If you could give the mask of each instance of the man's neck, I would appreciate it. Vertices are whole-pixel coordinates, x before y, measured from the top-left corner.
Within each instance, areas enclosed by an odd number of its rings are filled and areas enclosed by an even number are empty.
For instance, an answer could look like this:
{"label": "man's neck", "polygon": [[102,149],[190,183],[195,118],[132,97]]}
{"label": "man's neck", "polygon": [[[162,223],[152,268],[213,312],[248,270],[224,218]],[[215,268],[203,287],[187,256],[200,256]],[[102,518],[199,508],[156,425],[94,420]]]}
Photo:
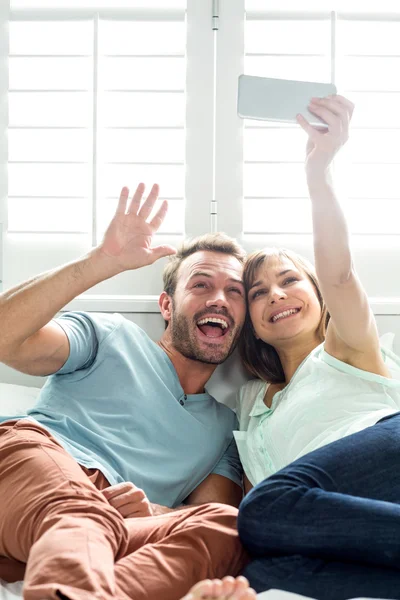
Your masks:
{"label": "man's neck", "polygon": [[185,394],[193,394],[204,393],[204,388],[214,371],[217,365],[205,363],[187,358],[180,353],[175,349],[167,338],[164,335],[157,343],[169,357],[177,373],[181,385]]}

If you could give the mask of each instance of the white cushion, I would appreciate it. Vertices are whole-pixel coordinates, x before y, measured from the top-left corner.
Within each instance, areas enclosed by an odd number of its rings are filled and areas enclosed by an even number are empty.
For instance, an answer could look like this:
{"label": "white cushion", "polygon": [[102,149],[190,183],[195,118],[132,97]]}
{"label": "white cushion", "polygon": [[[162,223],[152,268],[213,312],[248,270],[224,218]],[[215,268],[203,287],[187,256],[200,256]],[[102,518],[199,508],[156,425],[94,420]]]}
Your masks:
{"label": "white cushion", "polygon": [[[8,584],[0,580],[0,600],[22,600],[23,597],[22,592],[23,583],[21,582],[14,583]],[[20,385],[15,387],[21,387]]]}
{"label": "white cushion", "polygon": [[40,388],[17,385],[4,383],[0,383],[0,416],[6,416],[23,415],[30,408],[34,405],[40,392]]}
{"label": "white cushion", "polygon": [[391,332],[389,332],[380,336],[380,345],[386,349],[388,349],[393,352],[395,351],[393,349],[395,334]]}

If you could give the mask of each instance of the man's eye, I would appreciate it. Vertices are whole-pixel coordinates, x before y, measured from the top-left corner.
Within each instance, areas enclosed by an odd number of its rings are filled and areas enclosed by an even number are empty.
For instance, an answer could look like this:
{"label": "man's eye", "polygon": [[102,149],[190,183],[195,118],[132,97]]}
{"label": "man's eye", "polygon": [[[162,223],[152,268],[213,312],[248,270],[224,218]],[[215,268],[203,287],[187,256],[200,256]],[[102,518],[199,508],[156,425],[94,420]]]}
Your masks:
{"label": "man's eye", "polygon": [[230,291],[236,293],[240,295],[242,295],[242,290],[239,288],[234,287],[236,288],[231,288]]}
{"label": "man's eye", "polygon": [[201,282],[197,283],[192,287],[198,288],[202,288],[206,287],[206,284],[204,283],[199,283]]}

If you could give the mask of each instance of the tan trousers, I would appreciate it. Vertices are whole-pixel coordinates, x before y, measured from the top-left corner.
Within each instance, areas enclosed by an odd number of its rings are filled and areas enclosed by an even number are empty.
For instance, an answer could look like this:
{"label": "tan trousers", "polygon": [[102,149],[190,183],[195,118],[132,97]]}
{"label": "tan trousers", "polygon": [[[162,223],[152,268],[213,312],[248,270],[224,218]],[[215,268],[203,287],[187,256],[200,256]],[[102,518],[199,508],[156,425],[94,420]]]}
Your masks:
{"label": "tan trousers", "polygon": [[46,430],[26,420],[0,424],[0,578],[10,581],[22,578],[25,569],[24,599],[39,600],[58,598],[57,591],[72,600],[90,599],[177,600],[184,596],[192,585],[201,579],[237,575],[246,563],[246,557],[239,541],[236,529],[237,510],[227,505],[209,504],[185,509],[155,517],[124,519],[106,500],[100,490],[109,485],[101,473],[85,471],[57,442]]}

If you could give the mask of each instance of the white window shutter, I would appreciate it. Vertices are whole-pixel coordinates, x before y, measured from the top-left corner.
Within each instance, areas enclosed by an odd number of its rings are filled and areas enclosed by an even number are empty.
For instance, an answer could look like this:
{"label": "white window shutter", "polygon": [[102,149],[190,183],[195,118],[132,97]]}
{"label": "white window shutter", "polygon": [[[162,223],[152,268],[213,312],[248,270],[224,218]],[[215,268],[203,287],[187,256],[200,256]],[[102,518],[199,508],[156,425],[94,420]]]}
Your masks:
{"label": "white window shutter", "polygon": [[[167,197],[170,209],[155,242],[178,244],[185,233],[194,233],[199,222],[209,223],[209,203],[207,198],[197,210],[197,220],[185,216],[187,178],[187,156],[196,139],[187,140],[186,132],[191,129],[190,114],[195,113],[186,89],[190,60],[187,54],[187,26],[192,8],[186,9],[186,0],[78,1],[12,0],[10,18],[9,84],[8,229],[5,246],[8,285],[69,260],[76,258],[99,241],[113,213],[121,186],[128,185],[132,191],[143,180],[149,190],[153,182],[160,183],[160,201]],[[124,274],[99,286],[93,291],[112,295],[159,293],[162,264],[149,268],[145,279],[137,273]],[[194,179],[202,167],[198,160],[192,165],[190,177]],[[212,89],[203,91],[212,97]],[[208,121],[212,123],[212,115],[207,115]]]}

